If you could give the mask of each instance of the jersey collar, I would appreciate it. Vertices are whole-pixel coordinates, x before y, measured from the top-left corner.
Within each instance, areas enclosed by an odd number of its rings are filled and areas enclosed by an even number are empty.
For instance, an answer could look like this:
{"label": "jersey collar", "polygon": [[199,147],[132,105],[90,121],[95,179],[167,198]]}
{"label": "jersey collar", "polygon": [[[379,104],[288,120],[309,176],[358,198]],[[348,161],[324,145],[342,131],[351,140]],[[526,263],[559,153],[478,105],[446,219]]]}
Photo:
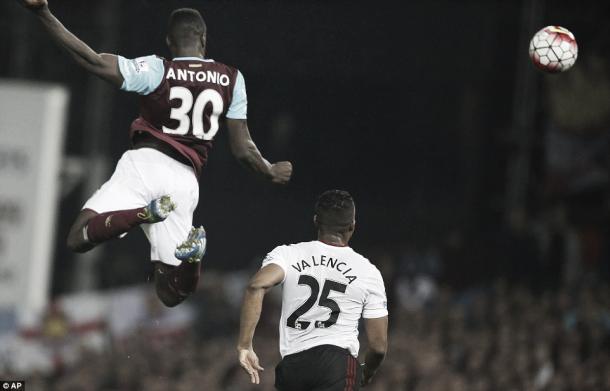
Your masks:
{"label": "jersey collar", "polygon": [[325,245],[334,247],[339,248],[349,248],[349,246],[348,244],[344,245],[333,244],[320,240],[316,240],[319,242],[325,244]]}
{"label": "jersey collar", "polygon": [[191,61],[193,60],[207,62],[214,62],[214,60],[212,59],[208,59],[197,57],[177,57],[172,60],[173,61]]}

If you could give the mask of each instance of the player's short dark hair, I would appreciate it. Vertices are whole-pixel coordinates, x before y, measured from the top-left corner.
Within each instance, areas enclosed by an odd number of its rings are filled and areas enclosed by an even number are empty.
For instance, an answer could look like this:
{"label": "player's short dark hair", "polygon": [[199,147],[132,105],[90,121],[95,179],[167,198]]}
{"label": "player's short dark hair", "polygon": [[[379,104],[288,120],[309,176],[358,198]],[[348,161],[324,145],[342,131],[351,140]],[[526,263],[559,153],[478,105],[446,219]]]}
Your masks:
{"label": "player's short dark hair", "polygon": [[353,224],[355,216],[355,204],[353,199],[349,192],[342,190],[329,190],[322,193],[318,198],[314,209],[318,226],[323,229],[331,230],[341,232],[347,231]]}
{"label": "player's short dark hair", "polygon": [[197,9],[187,8],[181,8],[173,11],[170,15],[168,25],[168,35],[173,44],[184,47],[185,46],[190,46],[206,33],[207,27],[203,18]]}

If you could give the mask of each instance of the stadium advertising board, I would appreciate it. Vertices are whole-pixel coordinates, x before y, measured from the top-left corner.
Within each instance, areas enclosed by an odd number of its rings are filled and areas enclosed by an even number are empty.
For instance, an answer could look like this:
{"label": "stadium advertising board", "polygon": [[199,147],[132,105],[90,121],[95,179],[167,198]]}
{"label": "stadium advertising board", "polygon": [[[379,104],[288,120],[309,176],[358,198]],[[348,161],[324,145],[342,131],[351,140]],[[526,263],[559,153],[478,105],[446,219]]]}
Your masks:
{"label": "stadium advertising board", "polygon": [[25,325],[34,321],[37,313],[45,306],[48,296],[49,275],[52,257],[55,221],[58,204],[59,176],[63,144],[65,118],[68,94],[61,86],[6,81],[0,83],[0,309],[5,320],[10,317],[19,325]]}

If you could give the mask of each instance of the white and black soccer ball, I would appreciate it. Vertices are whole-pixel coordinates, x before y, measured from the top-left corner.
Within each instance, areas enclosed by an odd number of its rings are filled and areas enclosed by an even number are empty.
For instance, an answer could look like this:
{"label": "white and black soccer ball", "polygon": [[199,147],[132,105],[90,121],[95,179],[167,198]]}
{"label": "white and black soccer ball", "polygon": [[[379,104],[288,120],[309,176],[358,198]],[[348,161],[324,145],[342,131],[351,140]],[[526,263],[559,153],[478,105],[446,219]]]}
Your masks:
{"label": "white and black soccer ball", "polygon": [[536,33],[530,41],[529,50],[529,56],[536,67],[541,70],[548,73],[556,73],[563,72],[571,68],[574,64],[578,55],[578,47],[574,35],[568,30],[559,26],[547,26]]}

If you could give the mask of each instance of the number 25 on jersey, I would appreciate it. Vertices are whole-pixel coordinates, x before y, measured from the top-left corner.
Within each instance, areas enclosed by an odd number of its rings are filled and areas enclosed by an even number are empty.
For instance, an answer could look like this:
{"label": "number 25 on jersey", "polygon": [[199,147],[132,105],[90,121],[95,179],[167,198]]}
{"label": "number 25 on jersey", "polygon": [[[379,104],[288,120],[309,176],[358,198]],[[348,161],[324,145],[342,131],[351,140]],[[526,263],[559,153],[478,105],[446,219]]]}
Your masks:
{"label": "number 25 on jersey", "polygon": [[319,306],[329,308],[331,312],[330,317],[326,320],[318,320],[313,324],[317,328],[327,328],[333,325],[337,322],[340,312],[340,308],[336,301],[327,297],[331,291],[345,293],[347,285],[331,280],[325,280],[320,297],[318,302],[318,295],[320,292],[320,286],[318,282],[314,277],[307,275],[300,275],[298,282],[299,285],[309,285],[311,292],[310,297],[288,317],[286,326],[300,330],[308,328],[311,322],[305,321],[299,321],[298,318],[306,313],[314,306],[317,300]]}
{"label": "number 25 on jersey", "polygon": [[[208,89],[204,90],[194,99],[192,92],[187,87],[177,86],[171,87],[169,97],[170,101],[176,99],[180,100],[180,106],[171,109],[170,118],[179,121],[178,127],[174,129],[164,126],[162,128],[164,133],[179,135],[186,135],[192,127],[192,134],[196,137],[203,140],[212,140],[218,131],[219,127],[219,117],[225,107],[220,93],[213,89]],[[206,131],[203,124],[204,110],[208,104],[212,104],[212,111],[209,118],[210,128]]]}

